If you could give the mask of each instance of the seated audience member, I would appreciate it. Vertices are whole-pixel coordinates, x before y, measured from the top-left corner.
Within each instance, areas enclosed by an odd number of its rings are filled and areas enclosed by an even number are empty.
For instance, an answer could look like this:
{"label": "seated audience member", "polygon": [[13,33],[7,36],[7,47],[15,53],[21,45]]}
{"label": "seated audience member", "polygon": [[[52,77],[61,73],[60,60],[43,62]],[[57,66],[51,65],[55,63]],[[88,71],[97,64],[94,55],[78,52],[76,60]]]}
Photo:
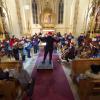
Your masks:
{"label": "seated audience member", "polygon": [[17,41],[14,45],[13,43],[13,53],[15,60],[19,60],[19,49],[17,43]]}
{"label": "seated audience member", "polygon": [[100,73],[100,65],[93,64],[89,67],[91,67],[91,72],[95,74],[96,74]]}
{"label": "seated audience member", "polygon": [[97,56],[99,52],[99,48],[96,46],[90,43],[91,55],[91,57],[97,57]]}
{"label": "seated audience member", "polygon": [[32,46],[32,44],[30,40],[28,39],[26,39],[24,45],[25,49],[27,53],[27,57],[30,58],[31,58],[31,54],[30,54]]}
{"label": "seated audience member", "polygon": [[91,51],[89,47],[84,47],[80,54],[80,58],[89,58],[91,53]]}
{"label": "seated audience member", "polygon": [[25,54],[24,50],[25,52],[24,41],[23,40],[19,42],[18,45],[19,51],[21,55],[22,61],[25,61]]}
{"label": "seated audience member", "polygon": [[70,48],[69,46],[68,52],[65,56],[65,58],[67,61],[68,62],[70,61],[67,59],[74,59],[75,57],[75,50],[74,43],[70,43]]}
{"label": "seated audience member", "polygon": [[75,38],[74,37],[71,32],[67,35],[67,37],[66,38],[68,42],[68,46],[70,46],[71,40]]}
{"label": "seated audience member", "polygon": [[15,73],[14,77],[18,80],[22,87],[26,92],[29,97],[31,97],[33,92],[34,82],[34,81],[30,76],[26,70],[22,68],[22,64],[18,63],[20,64],[18,64],[19,68],[18,72]]}
{"label": "seated audience member", "polygon": [[62,54],[61,57],[63,59],[65,59],[65,55],[68,53],[68,49],[67,45],[65,46],[61,49]]}
{"label": "seated audience member", "polygon": [[34,49],[34,53],[37,53],[39,49],[39,43],[40,41],[38,37],[34,37],[33,41],[32,42]]}
{"label": "seated audience member", "polygon": [[91,68],[89,69],[85,72],[86,76],[92,78],[96,79],[100,79],[100,65],[97,65],[93,64],[89,67]]}
{"label": "seated audience member", "polygon": [[0,80],[7,79],[9,78],[9,73],[8,72],[4,72],[0,67]]}
{"label": "seated audience member", "polygon": [[81,33],[77,40],[78,41],[78,45],[79,47],[82,46],[82,42],[83,42],[85,37],[83,33]]}
{"label": "seated audience member", "polygon": [[20,84],[24,87],[26,88],[29,83],[31,83],[31,78],[26,70],[22,68],[22,64],[20,65],[19,63],[18,66],[20,66],[17,73],[17,71],[15,71],[15,73],[14,77],[18,80],[19,80]]}
{"label": "seated audience member", "polygon": [[65,41],[65,37],[61,37],[60,41],[61,45],[61,49],[62,48],[66,45]]}

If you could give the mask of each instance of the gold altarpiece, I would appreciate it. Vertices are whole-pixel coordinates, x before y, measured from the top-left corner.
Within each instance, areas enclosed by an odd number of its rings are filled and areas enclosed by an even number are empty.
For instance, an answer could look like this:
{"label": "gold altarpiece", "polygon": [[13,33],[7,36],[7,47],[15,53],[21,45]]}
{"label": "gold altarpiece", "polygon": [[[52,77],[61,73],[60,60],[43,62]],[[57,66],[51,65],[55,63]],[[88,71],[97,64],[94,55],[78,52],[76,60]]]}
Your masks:
{"label": "gold altarpiece", "polygon": [[87,29],[91,31],[90,32],[96,33],[100,33],[100,0],[93,0],[92,4],[93,3],[92,7],[93,5],[92,10],[92,11],[90,15],[89,29]]}
{"label": "gold altarpiece", "polygon": [[55,13],[53,13],[52,9],[47,6],[46,6],[40,15],[40,23],[42,27],[42,31],[41,29],[42,32],[47,31],[45,32],[50,31],[55,31],[56,17]]}
{"label": "gold altarpiece", "polygon": [[0,18],[0,39],[1,41],[4,37],[4,34],[2,33],[4,33],[2,20],[1,15]]}

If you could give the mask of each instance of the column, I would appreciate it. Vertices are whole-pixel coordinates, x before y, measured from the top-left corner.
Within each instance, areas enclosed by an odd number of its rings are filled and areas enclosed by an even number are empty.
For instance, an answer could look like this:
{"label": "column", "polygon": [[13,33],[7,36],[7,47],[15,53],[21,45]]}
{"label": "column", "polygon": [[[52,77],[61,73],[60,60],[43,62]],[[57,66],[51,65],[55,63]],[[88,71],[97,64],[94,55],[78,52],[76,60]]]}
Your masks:
{"label": "column", "polygon": [[73,32],[76,34],[77,23],[79,10],[79,0],[76,0],[75,5],[75,9],[74,7],[75,10],[74,15],[73,28]]}
{"label": "column", "polygon": [[66,32],[70,32],[71,30],[71,21],[70,23],[71,15],[71,9],[72,1],[74,0],[64,0],[64,22],[63,20],[65,29]]}

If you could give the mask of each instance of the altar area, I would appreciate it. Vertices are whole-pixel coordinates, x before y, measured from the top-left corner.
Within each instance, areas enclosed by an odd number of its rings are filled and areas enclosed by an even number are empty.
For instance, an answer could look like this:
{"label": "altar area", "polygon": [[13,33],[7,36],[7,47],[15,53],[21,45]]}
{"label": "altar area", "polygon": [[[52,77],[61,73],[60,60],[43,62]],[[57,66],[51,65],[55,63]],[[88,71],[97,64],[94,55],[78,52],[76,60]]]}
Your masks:
{"label": "altar area", "polygon": [[49,32],[55,33],[55,29],[44,29],[44,28],[40,31],[45,34]]}
{"label": "altar area", "polygon": [[50,32],[55,33],[55,29],[56,19],[56,15],[53,11],[48,2],[47,3],[44,8],[40,15],[40,25],[42,26],[41,31],[41,32],[45,34],[46,33]]}

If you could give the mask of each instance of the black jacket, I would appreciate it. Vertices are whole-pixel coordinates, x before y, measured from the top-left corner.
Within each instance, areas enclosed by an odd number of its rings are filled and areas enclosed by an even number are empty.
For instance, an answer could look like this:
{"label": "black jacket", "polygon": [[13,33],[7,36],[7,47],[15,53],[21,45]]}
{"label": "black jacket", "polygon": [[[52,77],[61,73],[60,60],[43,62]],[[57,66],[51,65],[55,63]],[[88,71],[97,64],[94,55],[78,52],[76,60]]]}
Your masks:
{"label": "black jacket", "polygon": [[50,36],[46,36],[48,37],[41,37],[40,40],[46,42],[45,50],[46,49],[53,49],[54,45],[54,42],[58,42],[59,41],[54,38],[55,37]]}

